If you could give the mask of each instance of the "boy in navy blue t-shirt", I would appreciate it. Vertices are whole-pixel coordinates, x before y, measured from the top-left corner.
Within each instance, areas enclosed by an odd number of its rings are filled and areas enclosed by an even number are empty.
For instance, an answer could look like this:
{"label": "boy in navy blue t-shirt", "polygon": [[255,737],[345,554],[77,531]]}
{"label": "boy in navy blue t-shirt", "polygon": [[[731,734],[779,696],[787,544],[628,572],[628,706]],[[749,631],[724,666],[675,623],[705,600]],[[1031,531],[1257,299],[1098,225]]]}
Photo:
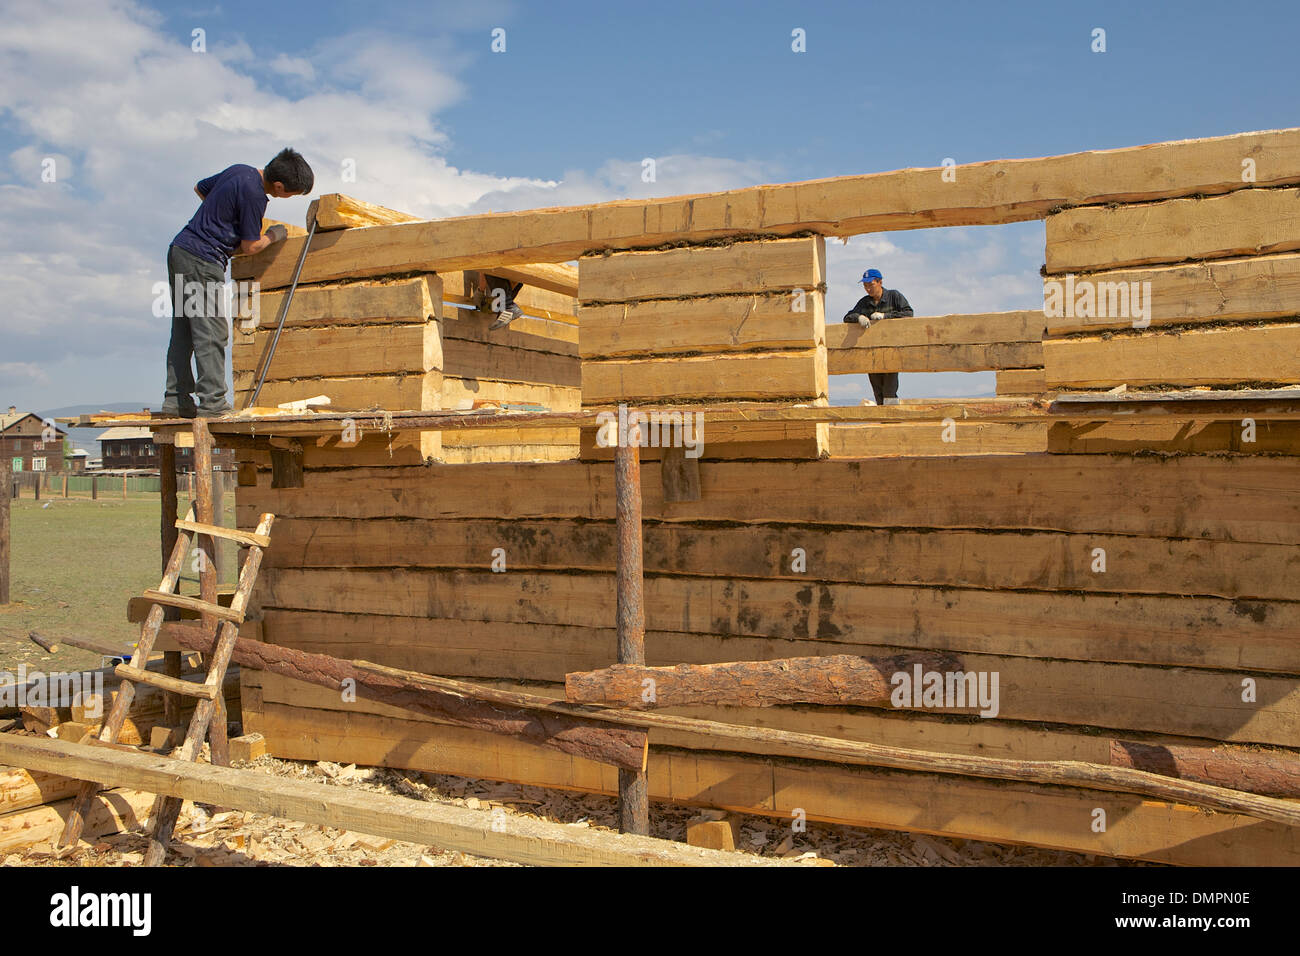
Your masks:
{"label": "boy in navy blue t-shirt", "polygon": [[[203,203],[188,224],[175,236],[167,254],[173,310],[173,321],[168,355],[163,415],[187,417],[214,417],[230,411],[225,385],[225,353],[229,338],[229,322],[220,307],[227,263],[231,255],[253,254],[286,237],[284,226],[273,226],[262,236],[261,225],[269,197],[283,198],[310,193],[315,174],[300,154],[286,147],[263,170],[237,164],[196,184],[195,191]],[[191,355],[197,372],[197,383],[191,369]],[[192,393],[197,394],[197,408]]]}

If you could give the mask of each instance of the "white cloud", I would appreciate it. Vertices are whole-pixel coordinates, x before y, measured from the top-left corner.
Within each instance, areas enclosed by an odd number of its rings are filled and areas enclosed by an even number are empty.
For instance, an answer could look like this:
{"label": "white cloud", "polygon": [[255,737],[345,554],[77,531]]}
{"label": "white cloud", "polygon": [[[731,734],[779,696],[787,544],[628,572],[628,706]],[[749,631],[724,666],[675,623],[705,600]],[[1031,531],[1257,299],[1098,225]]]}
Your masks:
{"label": "white cloud", "polygon": [[[316,193],[340,191],[426,217],[714,191],[783,180],[781,168],[764,160],[701,156],[683,150],[655,158],[655,179],[645,182],[641,157],[624,157],[549,179],[498,176],[451,166],[443,155],[450,142],[437,114],[464,99],[469,57],[447,37],[427,44],[369,29],[273,56],[236,35],[208,35],[209,53],[192,53],[188,29],[165,34],[159,14],[128,0],[105,5],[92,0],[0,1],[0,129],[11,133],[7,174],[0,185],[0,293],[0,389],[23,389],[31,406],[110,401],[160,392],[169,321],[152,317],[153,284],[164,278],[166,246],[195,209],[192,183],[235,162],[263,163],[287,143],[305,153],[316,172]],[[960,235],[939,240],[910,232],[858,237],[846,247],[830,242],[832,322],[851,306],[862,269],[874,264],[926,314],[1031,307],[1039,285],[1027,260],[1042,253],[1041,224],[1036,241],[1000,231],[988,242]],[[477,1],[450,5],[439,20],[483,33],[506,20],[506,4]],[[271,203],[271,217],[301,223],[306,198]],[[40,159],[55,156],[60,180],[42,183]],[[717,131],[706,131],[688,149],[709,143]],[[355,180],[343,181],[344,168],[355,169]]]}
{"label": "white cloud", "polygon": [[301,57],[292,57],[282,53],[276,56],[270,63],[270,69],[279,74],[294,77],[310,83],[315,79],[315,69],[309,60]]}

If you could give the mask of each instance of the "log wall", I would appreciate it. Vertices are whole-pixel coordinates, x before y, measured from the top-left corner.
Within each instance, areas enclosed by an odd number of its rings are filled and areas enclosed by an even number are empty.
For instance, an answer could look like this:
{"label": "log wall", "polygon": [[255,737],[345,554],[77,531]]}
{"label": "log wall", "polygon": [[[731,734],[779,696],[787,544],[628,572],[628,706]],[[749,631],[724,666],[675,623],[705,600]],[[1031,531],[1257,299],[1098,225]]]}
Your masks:
{"label": "log wall", "polygon": [[[1265,751],[1287,768],[1300,766],[1300,425],[1242,421],[953,423],[744,427],[707,432],[696,502],[669,493],[660,449],[643,449],[646,663],[660,665],[925,650],[955,654],[963,670],[998,676],[997,714],[911,702],[872,707],[680,708],[682,714],[936,751],[1033,759],[1113,760],[1113,740],[1223,754]],[[825,326],[821,237],[741,241],[585,256],[579,266],[579,328],[542,320],[487,337],[475,316],[447,313],[465,291],[450,274],[360,284],[373,294],[410,296],[381,319],[350,311],[335,325],[365,329],[375,351],[403,336],[401,375],[371,373],[360,355],[337,368],[321,349],[305,380],[414,377],[447,408],[475,392],[569,408],[650,401],[824,403],[826,374],[892,361],[933,362],[966,348],[962,361],[1000,368],[998,393],[1030,395],[1061,388],[1300,382],[1294,331],[1300,311],[1300,270],[1277,218],[1291,191],[1222,181],[1219,197],[1071,207],[1048,218],[1048,276],[1152,282],[1150,324],[1018,313],[881,325],[868,348]],[[369,435],[352,448],[305,442],[303,488],[273,488],[263,452],[242,451],[247,482],[237,493],[241,527],[268,510],[279,516],[256,596],[262,618],[247,627],[275,644],[561,696],[564,674],[614,662],[614,482],[610,454],[588,434],[566,460],[430,463],[418,435]],[[655,799],[875,827],[895,828],[1185,864],[1300,865],[1300,830],[1111,792],[796,761],[694,734],[652,732],[649,783]],[[244,721],[279,756],[404,767],[581,790],[616,793],[613,769],[259,673],[243,674]],[[564,437],[522,432],[481,442],[517,442],[528,453]],[[811,310],[790,310],[794,289],[805,289]],[[1145,231],[1139,212],[1166,223]],[[450,432],[439,454],[453,460]]]}

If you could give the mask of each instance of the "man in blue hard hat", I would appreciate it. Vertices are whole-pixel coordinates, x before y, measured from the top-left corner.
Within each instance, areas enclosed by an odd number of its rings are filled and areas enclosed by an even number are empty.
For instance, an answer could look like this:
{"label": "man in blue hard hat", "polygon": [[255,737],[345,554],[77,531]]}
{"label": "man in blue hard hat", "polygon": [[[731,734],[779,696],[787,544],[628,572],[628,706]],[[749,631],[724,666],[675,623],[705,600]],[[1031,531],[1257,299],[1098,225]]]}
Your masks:
{"label": "man in blue hard hat", "polygon": [[[855,323],[868,328],[872,322],[897,317],[910,317],[914,312],[904,296],[896,290],[883,288],[883,275],[878,269],[872,268],[865,271],[861,280],[866,293],[844,317],[844,323]],[[899,405],[898,392],[899,373],[868,373],[877,405]]]}

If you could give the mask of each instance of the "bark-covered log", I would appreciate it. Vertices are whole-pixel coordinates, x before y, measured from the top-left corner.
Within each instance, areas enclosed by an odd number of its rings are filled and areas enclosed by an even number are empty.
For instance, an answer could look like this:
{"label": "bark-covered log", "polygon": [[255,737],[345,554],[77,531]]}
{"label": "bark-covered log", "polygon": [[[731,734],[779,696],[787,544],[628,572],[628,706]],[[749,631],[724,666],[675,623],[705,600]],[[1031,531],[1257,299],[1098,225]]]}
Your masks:
{"label": "bark-covered log", "polygon": [[566,697],[570,702],[607,704],[638,709],[699,704],[758,707],[798,703],[841,705],[879,705],[888,701],[892,692],[891,677],[904,671],[910,679],[918,665],[925,671],[951,672],[960,670],[960,662],[950,655],[926,652],[873,658],[847,655],[666,667],[614,666],[594,671],[566,674]]}
{"label": "bark-covered log", "polygon": [[[345,680],[351,680],[358,696],[467,727],[520,738],[536,744],[629,770],[645,770],[649,738],[644,730],[618,727],[568,715],[502,708],[458,694],[420,686],[397,676],[362,670],[344,660],[239,638],[235,643],[233,662],[341,691]],[[185,648],[207,652],[214,643],[192,622],[178,622],[166,625],[166,633]]]}
{"label": "bark-covered log", "polygon": [[1160,746],[1113,739],[1110,743],[1110,764],[1222,787],[1278,797],[1300,798],[1300,760],[1278,754],[1246,751],[1221,747]]}

